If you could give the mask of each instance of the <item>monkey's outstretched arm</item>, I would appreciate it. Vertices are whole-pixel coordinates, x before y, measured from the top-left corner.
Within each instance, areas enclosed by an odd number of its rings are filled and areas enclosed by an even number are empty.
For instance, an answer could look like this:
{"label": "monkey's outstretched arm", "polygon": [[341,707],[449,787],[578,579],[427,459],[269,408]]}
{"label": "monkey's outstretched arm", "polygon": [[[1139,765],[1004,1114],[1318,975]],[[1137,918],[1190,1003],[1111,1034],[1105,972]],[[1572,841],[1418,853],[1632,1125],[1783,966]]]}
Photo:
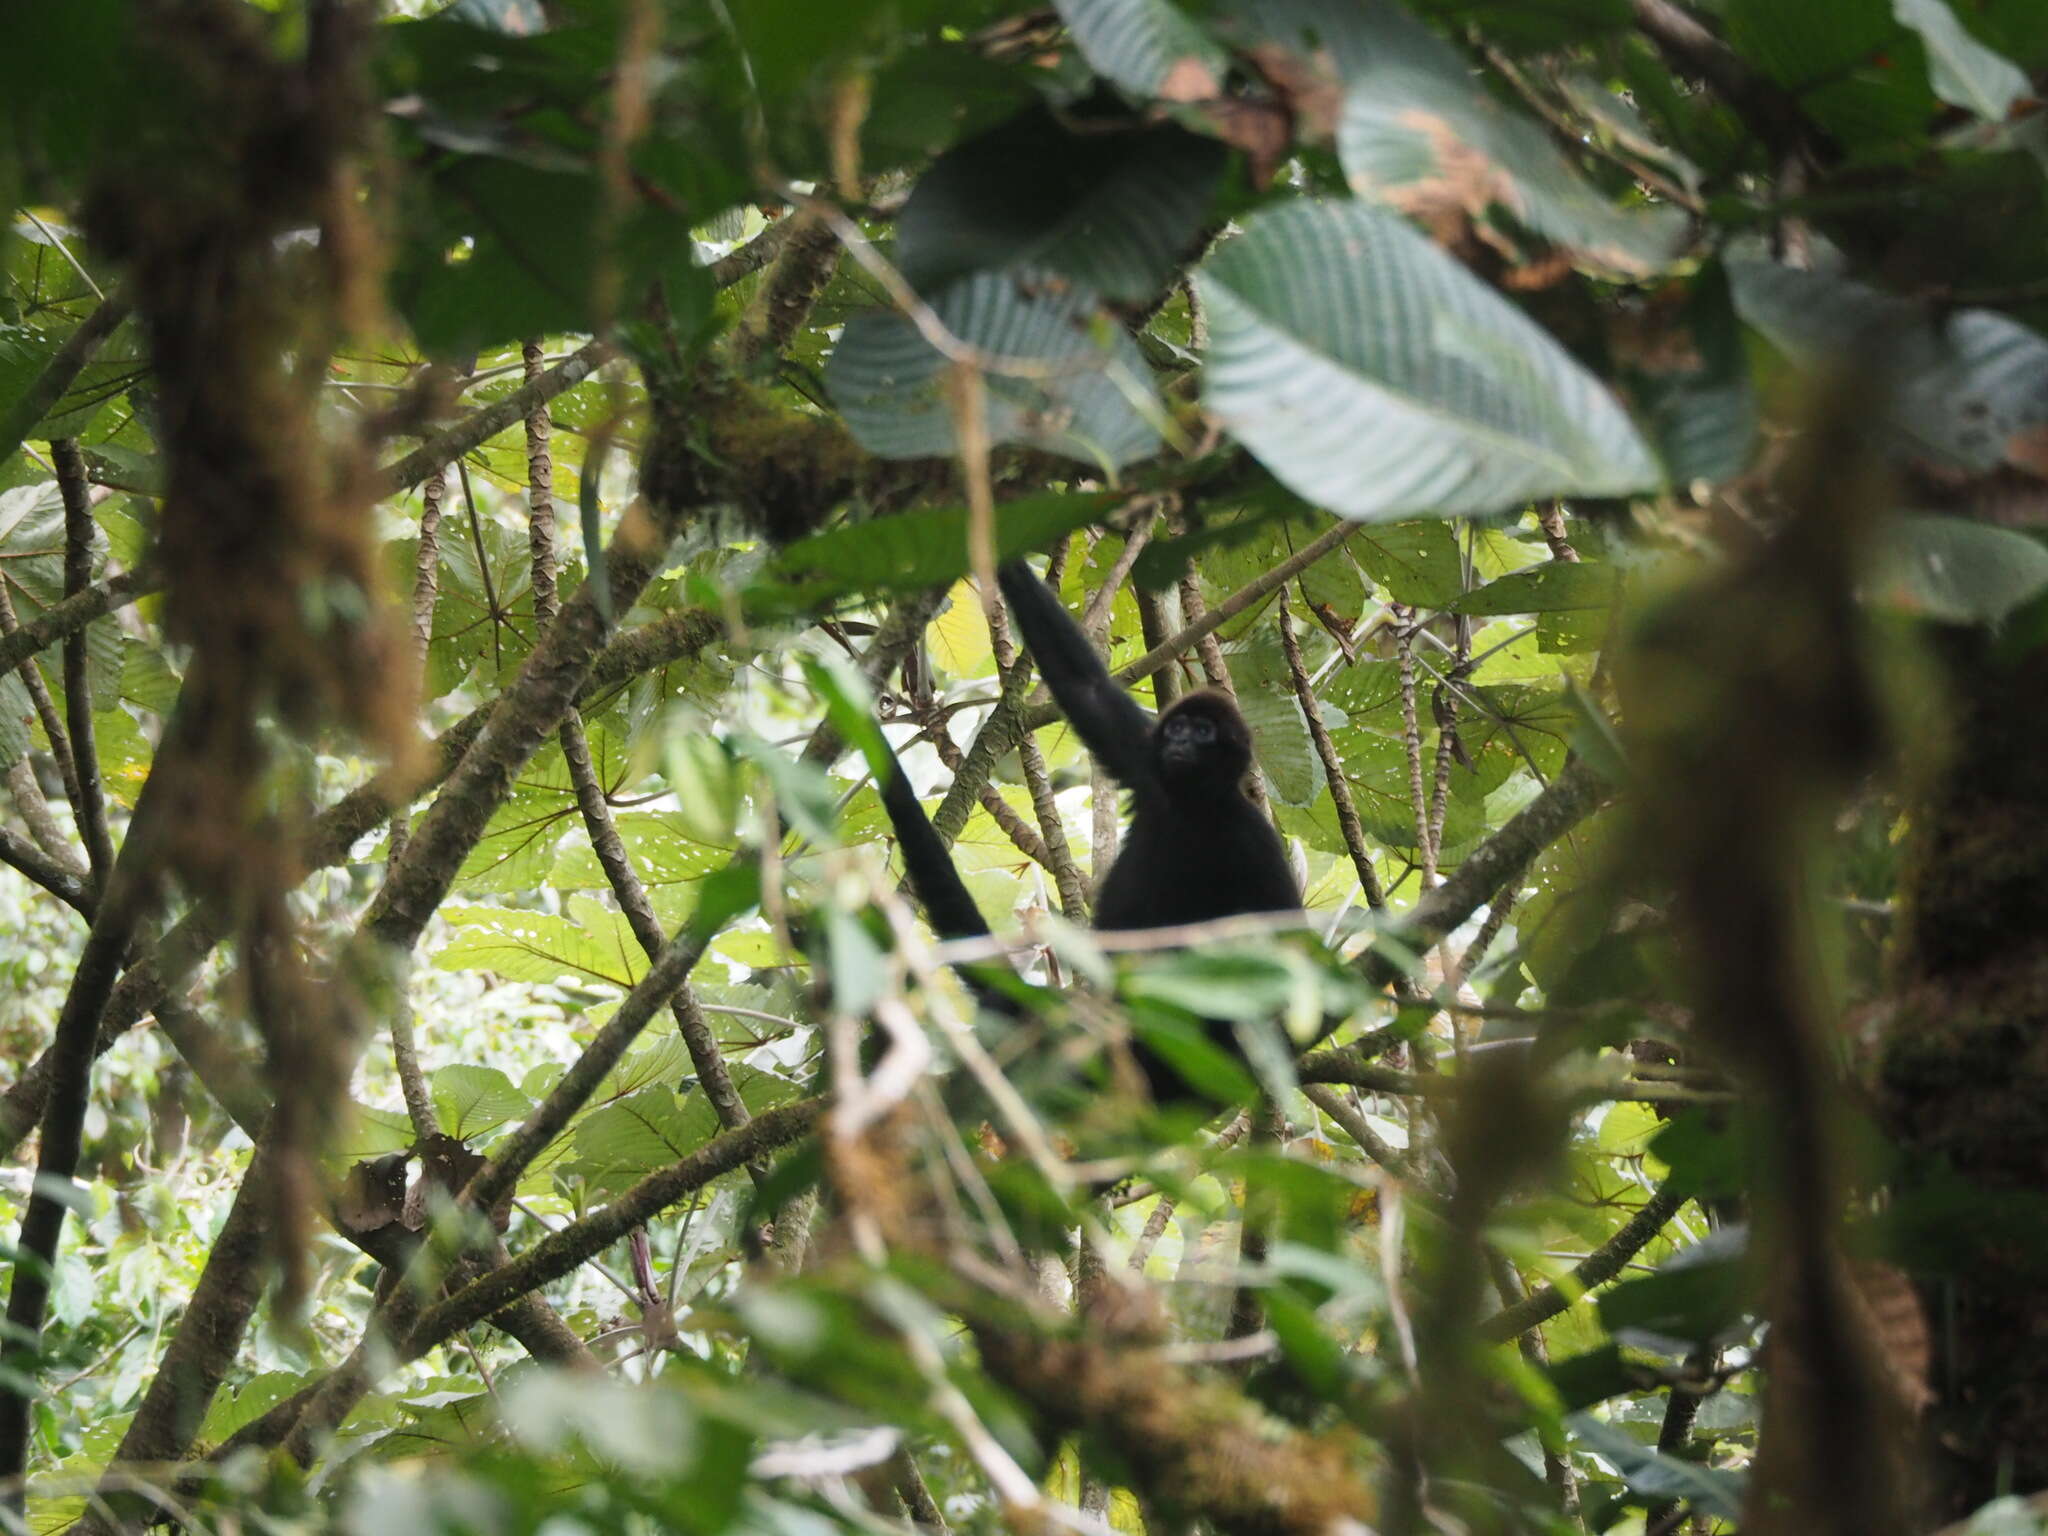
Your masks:
{"label": "monkey's outstretched arm", "polygon": [[1001,566],[997,576],[1027,645],[1049,689],[1084,742],[1106,770],[1129,790],[1148,788],[1153,775],[1151,744],[1152,720],[1111,677],[1095,649],[1048,586],[1019,561]]}

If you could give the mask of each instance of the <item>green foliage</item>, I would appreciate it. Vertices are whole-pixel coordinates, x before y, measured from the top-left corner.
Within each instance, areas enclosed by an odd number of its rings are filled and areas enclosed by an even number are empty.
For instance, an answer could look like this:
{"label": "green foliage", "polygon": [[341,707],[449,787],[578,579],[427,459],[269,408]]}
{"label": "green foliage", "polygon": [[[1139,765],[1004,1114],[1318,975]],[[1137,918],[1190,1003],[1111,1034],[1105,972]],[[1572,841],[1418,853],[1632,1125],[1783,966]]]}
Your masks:
{"label": "green foliage", "polygon": [[1658,476],[1638,435],[1610,396],[1541,331],[1403,222],[1360,205],[1302,203],[1261,214],[1203,265],[1201,292],[1210,311],[1211,349],[1205,374],[1205,404],[1294,491],[1345,516],[1375,520],[1416,514],[1493,512],[1545,494],[1613,495],[1653,486]]}
{"label": "green foliage", "polygon": [[[128,0],[26,9],[0,51],[0,310],[0,643],[65,600],[65,521],[48,444],[77,439],[93,486],[92,581],[139,570],[179,527],[168,470],[211,441],[161,390],[162,294],[209,301],[101,242],[141,179],[169,177],[200,228],[306,312],[277,378],[320,382],[323,429],[390,466],[426,437],[451,453],[431,539],[417,482],[318,532],[371,545],[389,589],[258,594],[306,616],[395,604],[425,634],[389,649],[433,748],[393,767],[336,728],[213,718],[214,748],[256,755],[249,856],[356,838],[275,910],[172,885],[128,958],[160,958],[174,920],[231,935],[94,1063],[79,1179],[40,1336],[0,1367],[0,1391],[34,1384],[29,1524],[77,1519],[132,1424],[170,1434],[148,1391],[185,1328],[214,1329],[227,1375],[170,1459],[206,1454],[357,1358],[370,1378],[307,1474],[228,1460],[196,1501],[200,1529],[863,1532],[938,1508],[958,1531],[1060,1524],[1101,1483],[1113,1525],[1264,1529],[1272,1492],[1427,1475],[1431,1517],[1474,1532],[1558,1532],[1569,1478],[1591,1530],[1634,1531],[1675,1505],[1722,1530],[1742,1520],[1757,1450],[1759,1255],[1724,1216],[1775,1193],[1779,1101],[1700,1046],[1698,953],[1630,806],[1667,785],[1614,681],[1648,639],[1686,655],[1682,599],[1813,510],[1781,468],[1845,371],[1870,388],[1842,443],[1895,472],[1891,506],[1862,507],[1862,465],[1836,464],[1859,599],[1886,637],[1769,594],[1654,694],[1681,721],[1756,658],[1853,651],[1909,738],[1942,734],[1899,652],[1927,633],[2026,666],[2048,623],[2048,557],[2029,508],[2048,453],[2048,182],[2038,94],[2048,23],[2030,0],[1724,0],[1683,58],[1623,0],[1065,0],[1044,9],[917,0],[473,0],[403,7],[364,38],[366,118],[290,72],[329,65],[300,7],[232,7],[308,121],[275,152],[294,167],[335,130],[350,168],[327,215],[236,248],[208,98]],[[1119,794],[1045,706],[972,587],[981,556],[1063,558],[1062,597],[1123,668],[1208,610],[1315,938],[1255,930],[1132,954],[1084,927]],[[298,1173],[243,1190],[254,1137],[224,1106],[294,1093],[309,1050],[254,962],[288,945],[354,998],[363,914],[441,895],[402,989],[420,1077],[381,1007],[333,1030],[346,1114],[324,1153],[303,1314],[203,1317],[210,1260],[265,1297],[276,1253],[221,1241],[234,1200],[303,1196]],[[0,672],[0,880],[0,1041],[21,1066],[47,1049],[88,927],[53,895],[86,866],[60,764],[70,705],[62,635]],[[1870,775],[1814,823],[1755,922],[1797,930],[1807,989],[1860,1051],[1892,1015],[1906,802]],[[540,1116],[546,1145],[511,1169],[504,1256],[542,1271],[409,1359],[366,1343],[388,1273],[448,1194],[421,1182],[442,1134],[492,1159]],[[1855,1238],[1884,1260],[1957,1286],[1990,1261],[2038,1274],[2041,1192],[1904,1164],[1872,1126],[1827,1123],[1859,1148]],[[78,628],[116,842],[191,689],[190,644],[150,592]],[[935,948],[916,920],[875,782],[885,738],[995,930],[1015,949]],[[551,470],[539,485],[522,420],[476,442],[468,423],[596,338],[612,359],[549,401]],[[1147,1111],[1119,1095],[1134,1040],[1214,1103]],[[1690,1201],[1586,1294],[1575,1267],[1614,1244],[1659,1185]],[[1681,786],[1702,809],[1772,782],[1785,721],[1758,687],[1754,781]],[[1548,1283],[1547,1367],[1475,1328]],[[563,630],[536,610],[533,507],[552,496]],[[315,301],[365,233],[378,302],[325,312]],[[1015,1016],[980,1009],[947,968],[1008,957]],[[872,650],[904,603],[951,595],[887,669]],[[352,802],[422,771],[398,828]],[[823,1117],[734,1157],[735,1139],[823,1098]],[[1681,1452],[1656,1449],[1669,1406],[1706,1385]],[[1282,583],[1270,577],[1335,519],[1349,537]],[[1480,884],[1443,934],[1403,924]],[[31,1186],[27,1162],[0,1195],[11,1239]],[[955,463],[977,393],[987,461]],[[420,385],[430,358],[457,375],[452,405]],[[1396,1498],[1343,1515],[1398,1531]],[[686,993],[646,985],[691,957]],[[1967,1529],[2018,1529],[1992,1504]]]}

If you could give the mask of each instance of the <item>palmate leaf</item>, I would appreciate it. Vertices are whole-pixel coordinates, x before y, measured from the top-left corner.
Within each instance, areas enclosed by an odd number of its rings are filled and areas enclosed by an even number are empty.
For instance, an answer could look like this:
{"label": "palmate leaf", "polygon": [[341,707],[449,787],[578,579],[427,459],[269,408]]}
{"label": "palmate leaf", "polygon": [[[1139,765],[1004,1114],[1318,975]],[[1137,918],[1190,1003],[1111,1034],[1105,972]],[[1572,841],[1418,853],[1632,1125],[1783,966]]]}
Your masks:
{"label": "palmate leaf", "polygon": [[634,939],[623,915],[585,897],[571,902],[571,916],[479,905],[444,908],[442,914],[456,934],[434,957],[436,968],[453,971],[486,970],[517,980],[549,985],[566,976],[626,989],[646,971],[646,956]]}
{"label": "palmate leaf", "polygon": [[1654,487],[1661,477],[1651,454],[1616,401],[1546,333],[1398,218],[1362,204],[1301,202],[1261,214],[1203,264],[1198,281],[1211,323],[1203,402],[1280,480],[1306,499],[1357,520],[1494,513],[1552,495],[1614,496]]}
{"label": "palmate leaf", "polygon": [[467,1141],[497,1127],[525,1118],[533,1103],[499,1069],[473,1064],[451,1064],[436,1070],[431,1077],[431,1090],[439,1122],[449,1134]]}
{"label": "palmate leaf", "polygon": [[[1030,445],[1112,471],[1156,451],[1160,441],[1146,369],[1134,343],[1112,319],[1099,313],[1093,294],[1062,278],[1035,280],[1022,273],[979,273],[949,285],[929,301],[938,318],[954,336],[1000,358],[1021,360],[1045,371],[1045,377],[986,375],[989,441]],[[883,458],[950,456],[956,446],[947,382],[951,363],[901,314],[873,311],[850,321],[826,368],[826,386],[861,446]]]}

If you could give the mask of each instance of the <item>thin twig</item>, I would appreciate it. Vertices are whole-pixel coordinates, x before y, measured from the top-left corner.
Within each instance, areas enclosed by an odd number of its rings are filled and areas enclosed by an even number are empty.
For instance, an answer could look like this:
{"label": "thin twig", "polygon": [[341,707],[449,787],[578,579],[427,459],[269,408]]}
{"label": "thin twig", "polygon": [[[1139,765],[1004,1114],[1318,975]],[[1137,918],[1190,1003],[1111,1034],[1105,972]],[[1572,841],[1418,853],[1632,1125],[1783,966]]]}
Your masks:
{"label": "thin twig", "polygon": [[1363,829],[1347,775],[1319,709],[1288,608],[1283,601],[1279,610],[1280,633],[1294,691],[1325,773],[1342,836],[1367,903],[1375,911],[1385,911],[1386,899],[1365,844]]}
{"label": "thin twig", "polygon": [[11,458],[37,423],[47,418],[97,350],[132,313],[125,293],[117,292],[80,323],[45,367],[0,418],[0,462]]}
{"label": "thin twig", "polygon": [[41,850],[29,839],[0,825],[0,863],[4,863],[82,914],[90,916],[93,906],[93,891],[90,885]]}
{"label": "thin twig", "polygon": [[[81,842],[85,833],[82,810],[83,794],[79,786],[77,769],[67,733],[36,659],[31,654],[19,663],[19,673],[45,737],[65,790],[69,808],[78,826]],[[4,576],[0,574],[0,637],[11,637],[20,633],[21,628]]]}
{"label": "thin twig", "polygon": [[7,1314],[8,1331],[0,1361],[0,1486],[19,1490],[29,1450],[32,1388],[39,1367],[42,1327],[64,1221],[74,1200],[98,1025],[130,945],[157,900],[160,820],[177,801],[168,781],[186,771],[193,722],[176,715],[139,798],[120,857],[111,869],[55,1029],[51,1051],[53,1062],[35,1180],[17,1239]]}
{"label": "thin twig", "polygon": [[1407,1153],[1389,1143],[1374,1130],[1364,1116],[1326,1085],[1310,1084],[1303,1087],[1304,1096],[1341,1128],[1377,1163],[1398,1177],[1419,1181],[1420,1174],[1415,1162]]}
{"label": "thin twig", "polygon": [[[1047,868],[1053,874],[1065,916],[1073,922],[1085,922],[1088,909],[1086,888],[1073,857],[1069,840],[1051,783],[1049,769],[1034,737],[1027,735],[1018,742],[1019,761],[1043,839]],[[1030,669],[1030,662],[1020,656],[999,600],[986,610],[992,651],[1006,683],[1013,672]]]}

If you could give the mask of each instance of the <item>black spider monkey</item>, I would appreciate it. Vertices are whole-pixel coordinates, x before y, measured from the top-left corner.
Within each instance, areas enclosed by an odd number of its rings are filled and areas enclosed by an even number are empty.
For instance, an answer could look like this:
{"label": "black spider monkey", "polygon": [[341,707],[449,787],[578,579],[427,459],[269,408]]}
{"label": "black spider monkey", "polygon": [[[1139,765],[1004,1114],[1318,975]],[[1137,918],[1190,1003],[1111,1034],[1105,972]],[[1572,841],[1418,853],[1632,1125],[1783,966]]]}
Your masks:
{"label": "black spider monkey", "polygon": [[1089,750],[1131,795],[1129,831],[1097,897],[1096,927],[1119,931],[1195,922],[1248,913],[1299,912],[1300,891],[1276,829],[1244,792],[1253,757],[1250,731],[1232,699],[1217,690],[1201,690],[1182,696],[1154,722],[1112,678],[1094,648],[1051,590],[1020,562],[1000,569],[999,582],[1044,680]]}
{"label": "black spider monkey", "polygon": [[[998,580],[1047,685],[1088,748],[1131,796],[1130,828],[1097,897],[1096,927],[1125,931],[1252,913],[1300,911],[1300,892],[1279,835],[1244,792],[1252,761],[1250,730],[1232,700],[1209,689],[1184,695],[1155,722],[1120,687],[1052,591],[1019,561],[1001,567]],[[899,769],[882,785],[882,796],[904,852],[911,882],[935,930],[947,938],[985,934],[990,930]],[[1134,1054],[1156,1101],[1186,1100],[1189,1088],[1157,1054],[1140,1046]],[[968,980],[987,1004],[1014,1014],[1017,1004],[986,981]],[[1227,1023],[1208,1021],[1218,1044],[1230,1044]]]}

